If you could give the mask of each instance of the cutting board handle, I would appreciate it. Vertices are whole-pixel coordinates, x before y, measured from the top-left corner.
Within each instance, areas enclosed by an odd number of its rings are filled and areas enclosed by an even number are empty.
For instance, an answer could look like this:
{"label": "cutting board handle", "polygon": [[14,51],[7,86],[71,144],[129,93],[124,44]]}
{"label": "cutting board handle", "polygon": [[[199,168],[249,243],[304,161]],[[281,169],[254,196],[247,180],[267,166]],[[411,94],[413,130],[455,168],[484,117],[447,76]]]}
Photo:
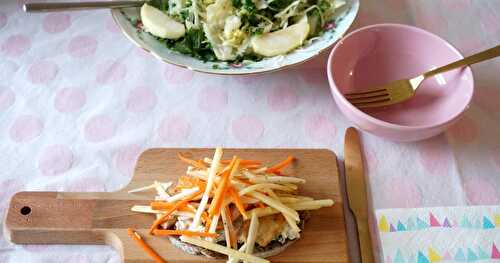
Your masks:
{"label": "cutting board handle", "polygon": [[5,222],[7,236],[13,243],[24,244],[106,244],[119,248],[115,242],[116,228],[126,230],[127,227],[144,228],[150,225],[152,219],[146,215],[132,212],[130,208],[137,204],[146,204],[150,201],[139,198],[135,198],[123,199],[124,194],[120,192],[102,193],[69,193],[47,192],[19,192],[12,197]]}
{"label": "cutting board handle", "polygon": [[12,197],[5,222],[8,237],[13,243],[30,244],[44,243],[47,244],[65,243],[78,244],[105,244],[105,239],[102,231],[92,231],[93,216],[96,203],[93,199],[62,199],[58,198],[58,193],[54,192],[19,192]]}

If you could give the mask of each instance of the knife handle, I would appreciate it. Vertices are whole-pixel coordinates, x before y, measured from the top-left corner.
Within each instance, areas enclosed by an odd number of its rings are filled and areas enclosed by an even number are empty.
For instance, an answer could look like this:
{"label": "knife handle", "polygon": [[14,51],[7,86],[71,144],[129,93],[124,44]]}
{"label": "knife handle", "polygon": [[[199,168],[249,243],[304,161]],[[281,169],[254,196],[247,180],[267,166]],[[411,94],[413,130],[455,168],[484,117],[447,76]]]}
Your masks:
{"label": "knife handle", "polygon": [[358,219],[356,221],[357,225],[359,241],[361,256],[361,262],[364,263],[373,263],[374,261],[372,246],[371,242],[371,238],[369,229],[368,220]]}

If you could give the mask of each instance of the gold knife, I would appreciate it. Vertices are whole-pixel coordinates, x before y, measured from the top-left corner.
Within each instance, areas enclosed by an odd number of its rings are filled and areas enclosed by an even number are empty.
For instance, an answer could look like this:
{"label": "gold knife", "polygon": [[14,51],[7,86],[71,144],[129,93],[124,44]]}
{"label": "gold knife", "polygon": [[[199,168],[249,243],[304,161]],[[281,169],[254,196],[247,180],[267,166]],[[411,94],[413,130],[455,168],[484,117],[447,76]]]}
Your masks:
{"label": "gold knife", "polygon": [[345,178],[346,184],[346,189],[348,198],[349,206],[354,215],[357,227],[362,263],[370,263],[374,261],[368,222],[368,204],[367,193],[364,172],[364,168],[362,152],[358,131],[355,128],[351,127],[346,130],[344,145]]}

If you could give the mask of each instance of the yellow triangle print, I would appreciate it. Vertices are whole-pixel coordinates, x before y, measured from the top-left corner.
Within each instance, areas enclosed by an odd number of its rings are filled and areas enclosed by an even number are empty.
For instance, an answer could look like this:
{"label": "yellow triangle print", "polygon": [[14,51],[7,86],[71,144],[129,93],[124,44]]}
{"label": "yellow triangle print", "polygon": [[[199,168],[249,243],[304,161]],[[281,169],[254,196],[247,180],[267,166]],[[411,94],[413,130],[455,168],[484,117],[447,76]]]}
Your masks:
{"label": "yellow triangle print", "polygon": [[500,227],[500,215],[496,214],[495,213],[494,219],[494,223],[496,227]]}
{"label": "yellow triangle print", "polygon": [[380,218],[378,226],[380,231],[383,232],[389,232],[390,230],[389,225],[385,216],[383,214],[381,218]]}
{"label": "yellow triangle print", "polygon": [[431,247],[429,247],[428,250],[428,254],[429,262],[431,263],[438,262],[442,260],[442,257]]}

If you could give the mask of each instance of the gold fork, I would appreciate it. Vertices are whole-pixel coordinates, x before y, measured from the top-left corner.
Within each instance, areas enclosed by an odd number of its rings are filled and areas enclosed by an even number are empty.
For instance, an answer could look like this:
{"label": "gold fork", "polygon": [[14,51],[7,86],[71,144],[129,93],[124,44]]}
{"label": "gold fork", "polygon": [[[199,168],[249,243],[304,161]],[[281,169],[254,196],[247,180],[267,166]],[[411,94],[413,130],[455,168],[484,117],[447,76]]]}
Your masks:
{"label": "gold fork", "polygon": [[444,72],[461,67],[470,65],[500,56],[500,45],[497,46],[459,60],[449,64],[424,73],[413,78],[397,80],[384,85],[373,88],[362,92],[350,93],[344,94],[345,97],[350,103],[359,108],[365,108],[385,106],[403,102],[413,97],[417,89],[425,79]]}

